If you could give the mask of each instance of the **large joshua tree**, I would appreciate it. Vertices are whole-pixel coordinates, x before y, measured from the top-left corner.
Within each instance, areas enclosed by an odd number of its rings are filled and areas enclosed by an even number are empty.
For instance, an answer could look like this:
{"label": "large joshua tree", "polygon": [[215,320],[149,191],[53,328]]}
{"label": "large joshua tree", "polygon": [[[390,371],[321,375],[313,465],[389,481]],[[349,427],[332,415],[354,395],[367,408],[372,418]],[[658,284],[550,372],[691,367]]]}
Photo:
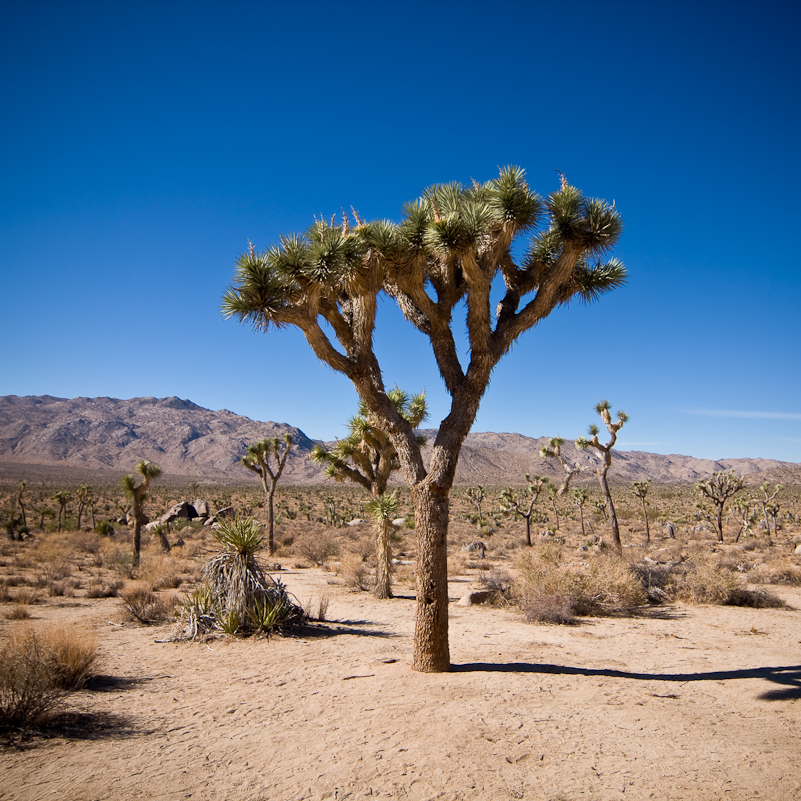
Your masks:
{"label": "large joshua tree", "polygon": [[146,521],[143,506],[146,499],[150,483],[161,475],[162,471],[159,466],[146,460],[142,460],[137,464],[135,469],[142,480],[137,484],[135,476],[131,473],[124,476],[121,483],[124,490],[131,500],[131,516],[133,520],[133,565],[138,565],[140,560],[141,544],[141,530]]}
{"label": "large joshua tree", "polygon": [[[389,536],[392,529],[390,512],[397,508],[397,496],[386,496],[387,486],[391,473],[401,468],[395,445],[362,400],[357,414],[348,423],[349,435],[336,443],[331,451],[318,444],[311,452],[312,461],[326,465],[326,475],[337,481],[349,480],[365,488],[374,497],[368,511],[376,522],[376,575],[375,596],[382,599],[391,598],[391,549]],[[396,387],[386,394],[400,414],[413,428],[417,428],[428,416],[425,392],[412,396]],[[416,441],[419,446],[426,445],[426,437],[418,436]]]}
{"label": "large joshua tree", "polygon": [[[366,407],[393,442],[412,495],[418,540],[417,597],[413,668],[425,672],[447,671],[450,666],[448,641],[447,542],[449,499],[461,446],[474,421],[494,367],[523,333],[573,298],[590,301],[625,283],[625,267],[617,260],[602,261],[618,239],[623,225],[613,203],[586,197],[562,178],[561,188],[543,200],[528,187],[522,168],[506,167],[495,180],[465,186],[455,183],[428,187],[418,199],[404,205],[402,222],[366,222],[354,212],[354,222],[318,219],[304,234],[287,236],[262,253],[251,247],[237,259],[234,281],[223,297],[222,314],[252,324],[258,331],[292,324],[301,330],[317,357],[352,381]],[[378,298],[382,292],[395,300],[408,322],[429,339],[443,382],[451,398],[450,411],[439,426],[427,468],[412,426],[389,399],[373,344]],[[533,231],[525,256],[515,261],[517,239]],[[468,354],[460,360],[458,348],[466,322]],[[493,287],[501,297],[493,310]],[[453,315],[464,306],[466,319]]]}
{"label": "large joshua tree", "polygon": [[249,446],[247,453],[241,460],[242,465],[259,475],[268,504],[268,552],[271,557],[275,553],[274,530],[274,499],[277,486],[282,474],[293,442],[292,435],[288,432],[283,436],[284,446],[282,451],[277,437],[264,439]]}

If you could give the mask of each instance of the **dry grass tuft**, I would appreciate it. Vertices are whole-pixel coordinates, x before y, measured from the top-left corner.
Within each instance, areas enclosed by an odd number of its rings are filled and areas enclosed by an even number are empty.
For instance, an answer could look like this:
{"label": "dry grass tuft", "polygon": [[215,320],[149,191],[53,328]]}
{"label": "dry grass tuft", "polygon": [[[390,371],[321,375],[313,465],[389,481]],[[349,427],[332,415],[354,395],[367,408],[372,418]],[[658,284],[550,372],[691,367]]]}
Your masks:
{"label": "dry grass tuft", "polygon": [[361,555],[353,553],[348,553],[341,558],[337,572],[342,578],[346,586],[356,591],[365,591],[369,589],[369,583],[370,571],[368,566],[364,561]]}
{"label": "dry grass tuft", "polygon": [[128,585],[118,593],[126,610],[132,619],[136,620],[146,625],[151,625],[165,623],[173,618],[176,600],[174,596],[167,597],[158,595],[151,590],[147,583],[135,582]]}

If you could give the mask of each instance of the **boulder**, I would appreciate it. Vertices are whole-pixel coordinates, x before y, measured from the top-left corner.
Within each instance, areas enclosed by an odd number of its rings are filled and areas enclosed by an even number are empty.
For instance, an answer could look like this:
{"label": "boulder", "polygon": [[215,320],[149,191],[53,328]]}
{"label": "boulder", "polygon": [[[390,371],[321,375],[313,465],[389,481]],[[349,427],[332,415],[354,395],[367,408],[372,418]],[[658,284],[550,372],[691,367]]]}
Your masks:
{"label": "boulder", "polygon": [[345,525],[352,527],[353,527],[362,525],[368,522],[364,519],[358,518],[350,521]]}
{"label": "boulder", "polygon": [[401,528],[405,526],[407,518],[404,517],[400,518],[393,519],[392,523],[393,527],[397,528]]}
{"label": "boulder", "polygon": [[197,517],[208,518],[210,515],[210,511],[209,506],[207,502],[201,499],[195,499],[191,504],[191,506],[194,510]]}
{"label": "boulder", "polygon": [[192,519],[198,516],[193,506],[187,502],[180,502],[169,509],[158,521],[162,523],[169,523],[179,519]]}
{"label": "boulder", "polygon": [[475,541],[475,542],[468,544],[462,546],[462,551],[470,553],[480,559],[484,559],[486,554],[486,547],[484,543],[480,541]]}
{"label": "boulder", "polygon": [[801,544],[797,546],[794,551],[794,554],[799,555],[801,555]]}
{"label": "boulder", "polygon": [[465,595],[457,602],[457,606],[462,607],[466,607],[474,605],[487,603],[492,599],[495,593],[491,590],[474,590],[469,592]]}

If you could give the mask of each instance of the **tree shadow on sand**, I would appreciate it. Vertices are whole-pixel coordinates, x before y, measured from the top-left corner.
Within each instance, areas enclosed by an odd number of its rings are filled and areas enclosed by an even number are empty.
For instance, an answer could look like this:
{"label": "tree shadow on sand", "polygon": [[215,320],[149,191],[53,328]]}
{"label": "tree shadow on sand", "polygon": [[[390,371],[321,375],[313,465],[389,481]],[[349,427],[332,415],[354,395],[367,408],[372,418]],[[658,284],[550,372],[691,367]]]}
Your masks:
{"label": "tree shadow on sand", "polygon": [[596,669],[544,664],[518,663],[465,663],[451,666],[451,672],[499,672],[559,675],[571,675],[653,681],[668,681],[681,683],[697,681],[723,681],[745,679],[763,679],[783,686],[783,689],[769,690],[757,696],[760,700],[793,700],[801,698],[801,665],[757,668],[695,673],[642,673],[608,669]]}
{"label": "tree shadow on sand", "polygon": [[340,620],[326,622],[308,623],[294,631],[295,636],[305,639],[319,639],[345,635],[349,635],[390,639],[402,636],[392,631],[384,631],[373,628],[376,624],[372,621],[360,620]]}

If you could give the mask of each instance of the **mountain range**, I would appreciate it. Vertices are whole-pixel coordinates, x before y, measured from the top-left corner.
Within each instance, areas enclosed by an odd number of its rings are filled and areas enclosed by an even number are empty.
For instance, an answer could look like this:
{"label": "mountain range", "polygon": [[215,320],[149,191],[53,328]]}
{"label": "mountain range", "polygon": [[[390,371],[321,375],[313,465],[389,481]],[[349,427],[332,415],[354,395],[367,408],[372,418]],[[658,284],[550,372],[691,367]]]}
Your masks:
{"label": "mountain range", "polygon": [[[212,411],[176,397],[119,399],[105,397],[64,399],[51,396],[0,396],[0,479],[114,482],[144,458],[156,463],[163,468],[165,481],[248,484],[258,479],[239,463],[249,444],[262,439],[292,433],[293,444],[282,480],[288,484],[308,485],[325,483],[324,471],[307,457],[315,443],[302,430],[285,423],[259,422],[226,410]],[[547,441],[545,437],[536,439],[513,433],[470,433],[464,443],[457,471],[456,484],[492,486],[522,484],[524,474],[545,475],[557,481],[564,475],[558,461],[539,457],[539,450]],[[609,479],[620,482],[648,479],[663,483],[693,482],[720,470],[732,470],[741,475],[788,484],[801,484],[801,464],[762,459],[723,459],[716,461],[677,455],[667,456],[635,451],[615,452]],[[570,462],[594,463],[593,456],[566,443],[563,452]],[[437,430],[421,431],[433,443]]]}

